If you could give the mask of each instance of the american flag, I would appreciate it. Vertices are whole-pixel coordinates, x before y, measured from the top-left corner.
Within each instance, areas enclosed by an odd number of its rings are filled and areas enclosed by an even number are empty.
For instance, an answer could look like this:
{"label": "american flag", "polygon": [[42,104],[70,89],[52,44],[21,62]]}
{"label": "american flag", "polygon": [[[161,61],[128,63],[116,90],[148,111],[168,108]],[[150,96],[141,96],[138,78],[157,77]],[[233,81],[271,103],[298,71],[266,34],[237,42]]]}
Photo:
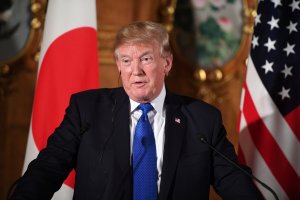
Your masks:
{"label": "american flag", "polygon": [[[300,0],[260,0],[258,4],[257,15],[255,19],[254,33],[252,39],[250,55],[248,59],[248,65],[246,79],[242,93],[239,129],[239,150],[238,154],[241,162],[245,163],[251,167],[255,176],[256,176],[272,188],[277,194],[280,199],[300,199],[300,100]],[[273,199],[272,194],[257,183],[257,185],[266,199]]]}

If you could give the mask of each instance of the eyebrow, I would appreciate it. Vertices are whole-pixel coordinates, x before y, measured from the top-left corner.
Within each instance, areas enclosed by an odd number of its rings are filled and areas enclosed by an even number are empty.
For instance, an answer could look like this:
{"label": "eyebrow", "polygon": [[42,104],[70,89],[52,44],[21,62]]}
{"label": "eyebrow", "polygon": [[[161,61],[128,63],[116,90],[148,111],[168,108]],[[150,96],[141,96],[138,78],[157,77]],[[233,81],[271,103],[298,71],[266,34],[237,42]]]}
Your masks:
{"label": "eyebrow", "polygon": [[[153,51],[152,50],[148,50],[144,52],[138,57],[141,58],[146,55],[151,54],[153,54]],[[119,58],[130,57],[129,55],[125,54],[120,54],[119,52]]]}
{"label": "eyebrow", "polygon": [[139,56],[140,59],[142,57],[149,54],[153,54],[153,51],[151,50],[147,50],[149,51],[146,51]]}

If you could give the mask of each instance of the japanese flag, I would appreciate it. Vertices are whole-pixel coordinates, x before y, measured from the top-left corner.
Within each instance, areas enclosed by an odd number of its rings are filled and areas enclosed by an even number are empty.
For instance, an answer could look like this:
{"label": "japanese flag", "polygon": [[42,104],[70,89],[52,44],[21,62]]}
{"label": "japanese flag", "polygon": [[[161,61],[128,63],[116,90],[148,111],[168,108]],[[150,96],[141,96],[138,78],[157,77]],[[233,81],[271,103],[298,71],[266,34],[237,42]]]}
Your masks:
{"label": "japanese flag", "polygon": [[[47,139],[62,120],[71,95],[76,92],[99,87],[98,57],[97,48],[96,11],[96,4],[95,0],[49,0],[46,14],[44,32],[42,41],[41,50],[35,94],[31,122],[25,159],[24,166],[24,170],[26,170],[29,162],[35,158],[41,149],[46,146]],[[72,199],[74,184],[74,172],[71,172],[59,191],[55,193],[53,199],[65,200]]]}

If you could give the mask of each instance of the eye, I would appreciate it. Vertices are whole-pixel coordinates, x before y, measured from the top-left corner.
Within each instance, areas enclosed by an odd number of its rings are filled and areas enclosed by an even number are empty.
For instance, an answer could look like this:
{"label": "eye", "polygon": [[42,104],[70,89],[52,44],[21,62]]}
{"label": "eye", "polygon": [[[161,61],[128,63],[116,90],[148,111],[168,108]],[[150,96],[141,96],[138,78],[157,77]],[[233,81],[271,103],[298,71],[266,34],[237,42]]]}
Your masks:
{"label": "eye", "polygon": [[129,66],[131,64],[131,60],[128,58],[122,58],[121,61],[122,65],[127,66]]}
{"label": "eye", "polygon": [[153,59],[153,57],[149,55],[145,55],[147,56],[143,56],[141,59],[141,62],[144,64],[148,64],[152,63]]}

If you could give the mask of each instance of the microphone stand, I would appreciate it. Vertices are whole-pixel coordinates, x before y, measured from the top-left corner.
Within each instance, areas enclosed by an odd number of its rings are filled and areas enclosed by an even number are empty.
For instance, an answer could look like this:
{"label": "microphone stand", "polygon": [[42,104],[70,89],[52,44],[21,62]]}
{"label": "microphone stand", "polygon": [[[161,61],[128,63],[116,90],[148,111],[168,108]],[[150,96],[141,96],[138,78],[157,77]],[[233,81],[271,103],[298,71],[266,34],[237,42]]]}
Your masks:
{"label": "microphone stand", "polygon": [[243,172],[248,176],[253,179],[259,183],[269,191],[270,191],[276,200],[280,200],[279,199],[277,195],[273,189],[257,178],[238,165],[215,148],[207,142],[203,136],[199,135],[200,140],[201,142],[206,144],[214,151],[224,159],[237,168]]}

